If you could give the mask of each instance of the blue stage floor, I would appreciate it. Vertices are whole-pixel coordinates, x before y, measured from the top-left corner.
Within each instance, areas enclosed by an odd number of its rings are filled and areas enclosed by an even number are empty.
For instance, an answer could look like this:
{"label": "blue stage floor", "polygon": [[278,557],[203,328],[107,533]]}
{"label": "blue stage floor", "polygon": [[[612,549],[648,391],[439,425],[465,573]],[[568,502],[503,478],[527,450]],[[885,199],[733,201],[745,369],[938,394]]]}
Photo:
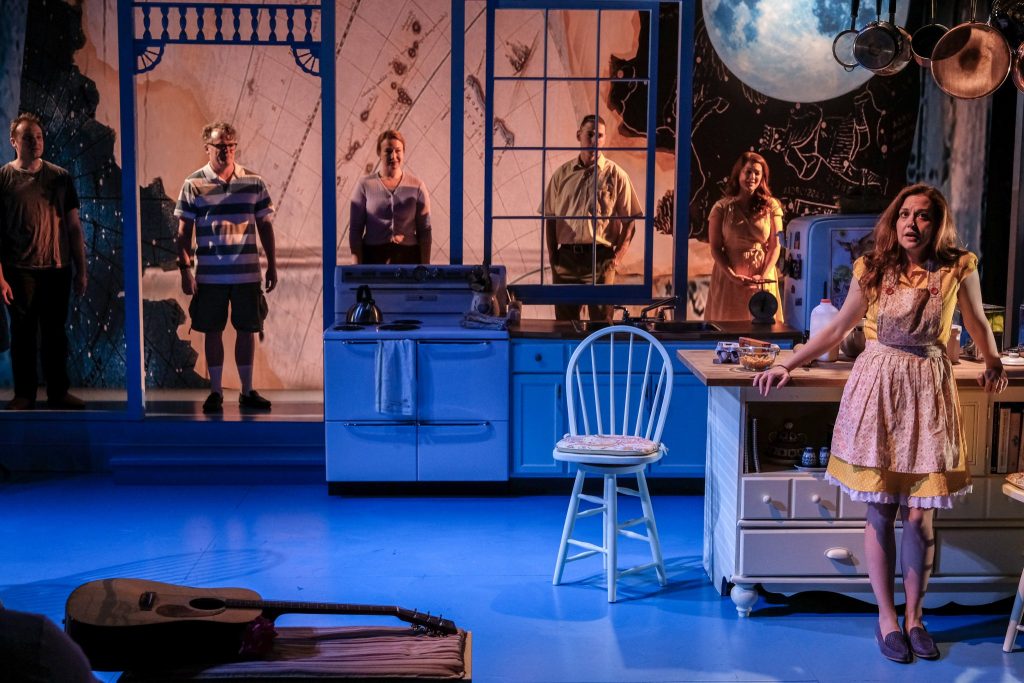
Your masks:
{"label": "blue stage floor", "polygon": [[[750,619],[738,619],[732,602],[718,595],[701,568],[702,497],[657,495],[654,502],[669,572],[670,585],[660,588],[651,572],[621,579],[618,604],[607,604],[599,559],[570,563],[562,586],[551,586],[551,573],[569,491],[557,496],[352,498],[327,495],[326,486],[120,486],[105,476],[91,475],[0,483],[0,600],[9,608],[46,614],[59,623],[67,595],[83,582],[106,577],[133,577],[201,587],[234,586],[255,589],[266,599],[391,604],[442,614],[473,633],[474,681],[546,682],[707,681],[1013,681],[1024,680],[1024,635],[1013,654],[1000,651],[1011,605],[930,610],[925,621],[939,643],[941,659],[901,665],[880,658],[873,636],[875,617],[872,606],[819,593],[789,601],[761,599]],[[289,615],[278,623],[300,625],[401,623],[390,619]],[[625,563],[640,558],[647,545],[624,539]],[[116,674],[104,673],[100,680],[116,680]]]}

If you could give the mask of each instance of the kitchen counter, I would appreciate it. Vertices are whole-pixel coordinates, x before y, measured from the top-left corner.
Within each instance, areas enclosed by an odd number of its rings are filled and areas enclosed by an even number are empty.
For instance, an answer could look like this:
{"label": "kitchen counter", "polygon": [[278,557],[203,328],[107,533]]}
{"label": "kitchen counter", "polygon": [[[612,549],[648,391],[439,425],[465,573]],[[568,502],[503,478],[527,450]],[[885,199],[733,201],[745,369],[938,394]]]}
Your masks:
{"label": "kitchen counter", "polygon": [[[715,588],[731,597],[740,617],[750,614],[762,591],[790,595],[804,591],[830,591],[873,602],[864,549],[865,504],[851,499],[825,480],[823,470],[797,467],[789,456],[781,457],[775,437],[782,429],[797,433],[796,448],[828,446],[852,362],[847,360],[796,369],[789,384],[763,397],[752,384],[753,374],[733,364],[715,365],[713,350],[676,349],[676,358],[701,382],[708,399],[703,565]],[[1005,474],[993,474],[993,419],[1002,409],[1024,401],[1024,367],[1007,367],[1011,387],[1001,395],[987,393],[976,383],[984,364],[963,359],[954,366],[966,440],[965,463],[972,475],[973,491],[953,508],[935,513],[935,562],[924,607],[937,607],[944,604],[979,605],[1013,596],[1020,573],[1019,549],[1024,545],[1024,518],[1001,491]],[[778,359],[785,362],[793,353],[783,350]]]}
{"label": "kitchen counter", "polygon": [[[663,341],[734,341],[742,335],[764,340],[797,342],[802,341],[803,333],[784,324],[760,325],[743,321],[723,321],[713,323],[722,329],[714,331],[684,332],[668,332],[652,331],[655,337]],[[584,339],[589,333],[577,331],[571,321],[564,321],[533,319],[524,319],[508,328],[511,338],[556,339],[561,340]]]}
{"label": "kitchen counter", "polygon": [[[678,350],[677,355],[681,362],[688,368],[707,386],[751,386],[754,373],[735,364],[715,364],[716,353],[711,350]],[[791,373],[791,380],[783,390],[787,388],[835,387],[842,388],[845,384],[853,364],[851,360],[843,359],[835,362],[814,361],[811,365],[798,368]],[[978,388],[977,378],[984,370],[984,364],[979,361],[972,361],[961,358],[960,362],[953,365],[954,374],[959,388]],[[1010,387],[1024,386],[1024,366],[1006,366]],[[793,355],[792,351],[782,350],[775,361],[782,364]]]}

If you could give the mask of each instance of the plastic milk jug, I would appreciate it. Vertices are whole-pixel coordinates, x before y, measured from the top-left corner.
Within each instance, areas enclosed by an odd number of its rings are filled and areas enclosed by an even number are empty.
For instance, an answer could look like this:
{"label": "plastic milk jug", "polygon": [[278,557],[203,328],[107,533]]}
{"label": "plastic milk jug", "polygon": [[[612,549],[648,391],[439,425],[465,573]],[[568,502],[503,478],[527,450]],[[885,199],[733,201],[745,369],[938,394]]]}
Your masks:
{"label": "plastic milk jug", "polygon": [[[811,311],[810,318],[810,338],[812,339],[824,329],[839,313],[838,309],[833,306],[829,298],[823,298],[819,304]],[[838,357],[838,344],[818,357],[818,360],[825,361],[836,361]]]}

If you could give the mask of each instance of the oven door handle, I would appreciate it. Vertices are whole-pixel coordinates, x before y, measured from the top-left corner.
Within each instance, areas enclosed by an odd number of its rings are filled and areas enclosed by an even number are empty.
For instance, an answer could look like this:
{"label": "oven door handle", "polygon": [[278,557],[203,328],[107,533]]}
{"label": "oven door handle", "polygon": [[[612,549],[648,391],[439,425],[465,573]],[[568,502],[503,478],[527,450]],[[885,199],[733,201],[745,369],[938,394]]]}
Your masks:
{"label": "oven door handle", "polygon": [[423,421],[416,424],[420,426],[459,427],[483,427],[490,426],[491,422],[487,421],[455,422],[449,421]]}
{"label": "oven door handle", "polygon": [[340,423],[347,427],[376,427],[399,426],[415,426],[419,423],[415,421],[344,421]]}
{"label": "oven door handle", "polygon": [[427,345],[461,345],[465,346],[472,345],[481,345],[485,346],[491,344],[491,341],[474,341],[452,340],[419,340],[417,343]]}

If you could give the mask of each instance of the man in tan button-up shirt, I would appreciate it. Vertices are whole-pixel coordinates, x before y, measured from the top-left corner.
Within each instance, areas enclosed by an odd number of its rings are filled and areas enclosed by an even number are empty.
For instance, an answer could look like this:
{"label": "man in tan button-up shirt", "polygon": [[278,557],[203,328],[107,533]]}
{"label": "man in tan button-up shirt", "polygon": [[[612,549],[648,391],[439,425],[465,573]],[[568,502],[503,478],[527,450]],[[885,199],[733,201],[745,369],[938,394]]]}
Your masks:
{"label": "man in tan button-up shirt", "polygon": [[[599,116],[589,115],[582,119],[577,135],[581,148],[579,156],[556,169],[548,182],[543,207],[546,228],[545,236],[553,282],[557,284],[614,284],[615,276],[635,232],[633,219],[643,216],[642,207],[628,175],[622,168],[602,155],[598,149],[605,135],[605,123]],[[582,306],[577,304],[555,305],[556,319],[563,320],[579,319]],[[591,320],[611,320],[612,306],[589,304],[588,313]],[[570,218],[595,215],[599,218]],[[594,197],[595,185],[598,189],[597,202]],[[594,176],[596,167],[598,175],[596,184]]]}

